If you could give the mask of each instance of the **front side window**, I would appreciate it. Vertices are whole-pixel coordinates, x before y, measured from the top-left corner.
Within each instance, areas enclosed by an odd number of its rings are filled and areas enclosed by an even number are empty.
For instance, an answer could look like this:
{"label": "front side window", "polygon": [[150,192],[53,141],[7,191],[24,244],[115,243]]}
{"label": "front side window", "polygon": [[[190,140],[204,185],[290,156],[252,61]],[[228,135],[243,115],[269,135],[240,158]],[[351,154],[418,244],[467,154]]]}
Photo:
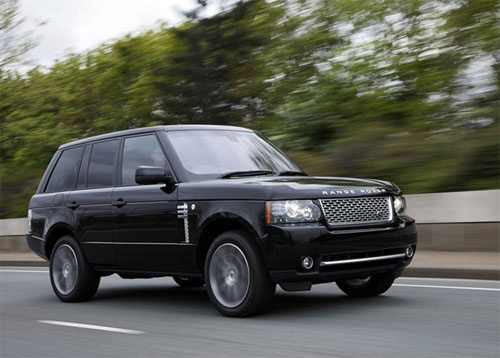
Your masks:
{"label": "front side window", "polygon": [[284,171],[302,171],[299,167],[267,141],[253,132],[222,130],[182,130],[167,132],[168,137],[190,180],[199,180],[215,178],[229,172],[259,170],[265,170],[277,173]]}
{"label": "front side window", "polygon": [[137,185],[135,181],[135,175],[136,169],[140,166],[152,166],[165,168],[166,164],[166,158],[155,136],[153,135],[148,135],[144,136],[126,138],[124,142],[122,168],[122,185]]}
{"label": "front side window", "polygon": [[108,187],[112,186],[113,182],[114,165],[116,156],[118,151],[118,140],[109,140],[111,141],[100,142],[93,144],[88,167],[87,188],[91,188]]}
{"label": "front side window", "polygon": [[78,147],[70,149],[64,150],[56,164],[48,183],[45,192],[55,192],[72,190],[75,184],[78,168],[83,150],[84,147]]}

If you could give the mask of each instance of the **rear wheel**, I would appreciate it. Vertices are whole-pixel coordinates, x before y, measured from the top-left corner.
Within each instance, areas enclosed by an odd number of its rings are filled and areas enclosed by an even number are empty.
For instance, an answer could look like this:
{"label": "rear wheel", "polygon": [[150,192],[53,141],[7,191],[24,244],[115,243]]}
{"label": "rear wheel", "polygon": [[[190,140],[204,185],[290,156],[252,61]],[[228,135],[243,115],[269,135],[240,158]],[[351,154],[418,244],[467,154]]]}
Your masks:
{"label": "rear wheel", "polygon": [[204,285],[204,281],[201,279],[195,278],[191,278],[179,276],[174,276],[172,277],[177,284],[182,287],[199,287]]}
{"label": "rear wheel", "polygon": [[221,313],[227,316],[242,317],[258,313],[269,307],[272,302],[276,285],[271,281],[257,247],[248,234],[241,231],[229,231],[218,236],[209,248],[205,265],[205,279],[209,296],[212,302]]}
{"label": "rear wheel", "polygon": [[350,296],[359,297],[371,297],[379,295],[387,291],[392,285],[395,279],[394,273],[390,272],[390,273],[376,275],[367,277],[348,280],[342,280],[336,282],[337,286],[345,293]]}
{"label": "rear wheel", "polygon": [[63,236],[57,242],[53,250],[50,261],[50,277],[52,288],[59,299],[65,302],[75,302],[88,300],[94,296],[98,288],[100,281],[100,277],[87,262],[78,244],[74,238],[70,236]]}

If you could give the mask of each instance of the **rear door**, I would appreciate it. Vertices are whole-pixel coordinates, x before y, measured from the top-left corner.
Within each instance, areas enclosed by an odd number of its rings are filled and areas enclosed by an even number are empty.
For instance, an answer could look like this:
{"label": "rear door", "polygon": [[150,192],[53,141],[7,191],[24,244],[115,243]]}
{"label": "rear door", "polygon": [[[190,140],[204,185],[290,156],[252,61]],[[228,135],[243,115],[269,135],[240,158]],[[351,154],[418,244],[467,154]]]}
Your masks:
{"label": "rear door", "polygon": [[166,155],[155,133],[152,132],[123,138],[117,180],[119,184],[115,189],[112,196],[113,208],[113,246],[117,265],[122,268],[145,271],[174,271],[178,268],[179,262],[177,234],[177,215],[176,211],[177,199],[177,187],[167,188],[165,184],[145,185],[138,185],[135,181],[135,170],[140,166],[155,166],[170,169]]}
{"label": "rear door", "polygon": [[82,247],[87,259],[91,264],[107,266],[114,264],[112,244],[112,209],[111,202],[113,189],[115,181],[120,139],[112,139],[93,143],[86,146],[78,177],[76,189],[70,195],[68,205],[74,213],[77,218],[76,228]]}

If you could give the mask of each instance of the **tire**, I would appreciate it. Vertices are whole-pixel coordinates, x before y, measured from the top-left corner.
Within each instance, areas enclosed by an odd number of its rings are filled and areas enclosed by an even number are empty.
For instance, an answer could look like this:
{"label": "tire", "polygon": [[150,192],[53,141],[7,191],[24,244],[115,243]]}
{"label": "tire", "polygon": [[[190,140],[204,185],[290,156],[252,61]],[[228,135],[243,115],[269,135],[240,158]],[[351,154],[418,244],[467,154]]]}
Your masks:
{"label": "tire", "polygon": [[266,268],[259,249],[251,236],[242,231],[229,231],[219,235],[210,246],[205,261],[205,280],[209,297],[211,301],[221,314],[231,317],[244,317],[260,313],[271,306],[276,288],[276,284],[272,282]]}
{"label": "tire", "polygon": [[339,288],[345,293],[350,296],[357,297],[371,297],[379,295],[387,291],[392,285],[395,279],[394,273],[390,272],[390,273],[376,275],[368,277],[364,279],[347,280],[337,281],[336,283]]}
{"label": "tire", "polygon": [[76,240],[70,236],[62,236],[56,243],[51,255],[50,264],[50,278],[52,287],[57,297],[64,302],[78,302],[88,300],[94,296],[98,288],[100,281],[100,277],[88,263],[85,258],[81,249]]}
{"label": "tire", "polygon": [[205,282],[201,279],[195,278],[190,278],[179,276],[174,276],[172,277],[177,284],[182,287],[198,287],[203,286]]}

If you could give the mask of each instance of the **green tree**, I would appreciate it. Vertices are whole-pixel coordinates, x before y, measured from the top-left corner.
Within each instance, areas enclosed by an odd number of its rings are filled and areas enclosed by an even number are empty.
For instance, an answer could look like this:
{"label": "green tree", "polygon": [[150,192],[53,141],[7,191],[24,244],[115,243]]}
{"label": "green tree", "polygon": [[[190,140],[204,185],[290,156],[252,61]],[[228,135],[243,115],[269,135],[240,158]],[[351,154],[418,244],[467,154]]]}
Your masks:
{"label": "green tree", "polygon": [[[183,24],[125,37],[82,54],[69,54],[48,69],[35,68],[24,74],[0,68],[0,143],[1,217],[25,215],[27,202],[53,153],[64,142],[112,131],[160,124],[203,123],[242,125],[263,131],[288,151],[310,174],[370,177],[395,181],[408,193],[498,188],[500,155],[499,100],[500,76],[499,26],[500,4],[495,0],[417,0],[408,2],[392,0],[363,1],[359,0],[279,1],[250,0],[237,2],[222,12],[210,17],[198,16],[207,2],[200,1],[200,8],[187,16]],[[17,1],[11,1],[11,13],[18,20]]]}

